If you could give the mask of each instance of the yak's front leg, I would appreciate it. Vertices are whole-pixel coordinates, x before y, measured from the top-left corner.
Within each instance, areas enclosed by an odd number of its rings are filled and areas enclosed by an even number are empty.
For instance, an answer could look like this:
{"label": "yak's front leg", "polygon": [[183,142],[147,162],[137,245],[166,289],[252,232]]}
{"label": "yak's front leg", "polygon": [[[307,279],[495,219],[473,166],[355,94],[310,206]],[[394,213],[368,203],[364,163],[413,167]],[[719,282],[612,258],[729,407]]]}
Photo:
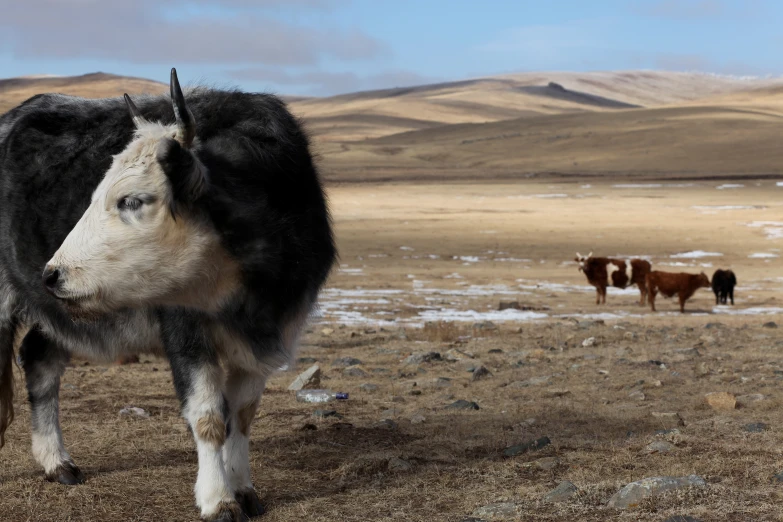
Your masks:
{"label": "yak's front leg", "polygon": [[231,368],[227,380],[226,392],[229,405],[231,431],[223,448],[223,457],[230,484],[236,493],[236,498],[246,515],[250,517],[261,516],[265,510],[253,486],[249,460],[249,435],[252,422],[255,416],[266,381],[267,376],[248,372],[241,369]]}
{"label": "yak's front leg", "polygon": [[183,414],[193,433],[197,447],[199,468],[194,490],[196,503],[200,509],[202,520],[213,522],[233,522],[247,520],[235,498],[235,493],[228,480],[222,456],[222,450],[228,433],[235,428],[228,423],[228,406],[222,391],[224,374],[217,361],[214,347],[209,339],[204,335],[196,320],[187,324],[167,325],[163,328],[167,354],[170,360],[176,390],[183,406]]}
{"label": "yak's front leg", "polygon": [[20,349],[20,355],[25,376],[31,410],[32,440],[32,450],[35,460],[43,467],[48,480],[70,485],[83,483],[85,478],[64,447],[59,421],[59,393],[60,379],[68,359],[68,354],[42,335],[38,329],[34,328],[25,336]]}

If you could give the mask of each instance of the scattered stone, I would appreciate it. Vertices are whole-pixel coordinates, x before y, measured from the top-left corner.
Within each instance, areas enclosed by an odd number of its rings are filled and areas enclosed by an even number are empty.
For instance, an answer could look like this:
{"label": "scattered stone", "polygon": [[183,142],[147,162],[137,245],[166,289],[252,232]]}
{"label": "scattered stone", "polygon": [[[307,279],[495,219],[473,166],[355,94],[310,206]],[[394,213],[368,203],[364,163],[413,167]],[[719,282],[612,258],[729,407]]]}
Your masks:
{"label": "scattered stone", "polygon": [[485,520],[480,518],[476,517],[469,516],[462,519],[461,522],[486,522]]}
{"label": "scattered stone", "polygon": [[424,380],[422,381],[417,381],[417,386],[424,389],[441,388],[446,388],[452,386],[451,379],[443,377],[436,377],[438,378]]}
{"label": "scattered stone", "polygon": [[651,443],[645,449],[646,453],[650,454],[661,453],[668,453],[677,448],[674,445],[666,441],[659,440]]}
{"label": "scattered stone", "polygon": [[704,479],[696,475],[692,475],[685,477],[655,477],[647,478],[634,482],[628,484],[610,498],[608,506],[617,509],[626,509],[636,507],[644,499],[669,491],[680,489],[686,487],[706,487],[707,485]]}
{"label": "scattered stone", "polygon": [[328,418],[332,417],[337,419],[341,419],[344,417],[338,413],[334,410],[324,410],[318,409],[313,412],[313,416],[317,418]]}
{"label": "scattered stone", "polygon": [[66,390],[78,390],[78,388],[76,385],[69,383],[67,383],[62,385],[62,388]]}
{"label": "scattered stone", "polygon": [[417,389],[416,389],[409,391],[409,395],[415,396],[419,396],[422,395],[422,391]]}
{"label": "scattered stone", "polygon": [[644,401],[646,397],[644,393],[639,390],[637,390],[630,393],[629,396],[630,399],[640,401]]}
{"label": "scattered stone", "polygon": [[770,329],[778,328],[778,325],[773,321],[769,321],[771,322],[767,322],[762,325],[765,328],[772,328]]}
{"label": "scattered stone", "polygon": [[474,329],[491,331],[499,329],[496,326],[493,322],[489,321],[483,321],[472,324]]}
{"label": "scattered stone", "polygon": [[503,456],[510,457],[517,456],[524,453],[537,450],[549,445],[551,442],[548,437],[545,436],[538,439],[520,444],[508,447],[503,452]]}
{"label": "scattered stone", "polygon": [[515,301],[511,301],[507,302],[501,301],[498,307],[498,311],[504,311],[502,310],[512,309],[519,310],[520,306],[519,302]]}
{"label": "scattered stone", "polygon": [[443,359],[450,362],[456,362],[462,360],[466,357],[464,353],[459,350],[455,349],[450,349],[443,355]]}
{"label": "scattered stone", "polygon": [[379,422],[372,426],[377,429],[393,430],[397,428],[397,423],[390,419],[383,419]]}
{"label": "scattered stone", "polygon": [[746,432],[753,433],[759,433],[765,431],[769,429],[769,425],[765,423],[761,422],[753,423],[744,425],[743,428]]}
{"label": "scattered stone", "polygon": [[119,412],[120,415],[126,415],[133,416],[141,418],[149,418],[150,414],[145,410],[141,408],[137,407],[124,407]]}
{"label": "scattered stone", "polygon": [[591,347],[595,345],[596,341],[595,337],[590,337],[582,341],[582,347]]}
{"label": "scattered stone", "polygon": [[601,375],[608,375],[609,373],[609,371],[604,369],[599,369],[598,372]]}
{"label": "scattered stone", "polygon": [[367,377],[367,373],[358,365],[354,365],[345,368],[342,372],[343,376],[350,377]]}
{"label": "scattered stone", "polygon": [[522,388],[530,386],[535,386],[548,384],[551,382],[552,376],[541,376],[529,378],[523,381],[515,381],[509,384],[508,387],[515,388]]}
{"label": "scattered stone", "polygon": [[419,424],[423,423],[427,420],[426,419],[423,415],[419,414],[414,414],[410,419],[411,424]]}
{"label": "scattered stone", "polygon": [[722,328],[725,326],[721,323],[717,322],[710,322],[705,325],[705,329],[715,329]]}
{"label": "scattered stone", "polygon": [[548,471],[552,470],[560,464],[560,459],[556,457],[547,457],[539,459],[527,464],[531,467],[535,467],[541,470]]}
{"label": "scattered stone", "polygon": [[561,482],[557,487],[545,495],[542,499],[546,502],[555,503],[566,501],[578,493],[578,489],[574,484],[567,480]]}
{"label": "scattered stone", "polygon": [[440,353],[432,351],[434,352],[423,352],[412,354],[406,358],[403,362],[403,364],[408,365],[412,365],[419,364],[427,362],[436,361],[442,360]]}
{"label": "scattered stone", "polygon": [[306,364],[311,364],[311,365],[317,362],[317,359],[312,357],[301,357],[296,360],[297,364],[305,365]]}
{"label": "scattered stone", "polygon": [[311,423],[306,423],[298,429],[301,431],[314,431],[318,429],[316,425]]}
{"label": "scattered stone", "polygon": [[676,428],[671,428],[673,429],[668,429],[656,430],[654,434],[657,436],[662,436],[677,435],[682,434],[680,430]]}
{"label": "scattered stone", "polygon": [[504,517],[509,517],[517,515],[517,507],[514,503],[506,502],[498,503],[492,504],[475,509],[472,515],[478,517],[487,517],[491,518]]}
{"label": "scattered stone", "polygon": [[463,400],[458,400],[453,403],[445,407],[448,409],[471,410],[478,410],[480,409],[479,405],[475,402]]}
{"label": "scattered stone", "polygon": [[664,522],[701,522],[701,520],[695,518],[690,516],[684,515],[675,515],[664,520]]}
{"label": "scattered stone", "polygon": [[297,391],[303,389],[316,389],[320,388],[320,383],[321,371],[318,364],[314,364],[303,372],[299,374],[289,386],[288,391]]}
{"label": "scattered stone", "polygon": [[361,360],[351,357],[343,357],[337,359],[332,363],[332,367],[341,367],[345,368],[348,367],[362,364]]}
{"label": "scattered stone", "polygon": [[321,334],[325,336],[329,336],[333,334],[335,330],[332,328],[324,328],[321,330]]}
{"label": "scattered stone", "polygon": [[768,396],[761,394],[757,393],[755,394],[749,394],[737,396],[736,399],[737,407],[746,408],[753,407],[756,403],[767,400]]}
{"label": "scattered stone", "polygon": [[637,334],[633,332],[626,332],[623,334],[623,338],[626,340],[634,340],[637,338]]}
{"label": "scattered stone", "polygon": [[392,457],[388,462],[387,467],[389,471],[396,472],[408,471],[413,468],[413,465],[407,461],[397,457]]}
{"label": "scattered stone", "polygon": [[655,418],[663,422],[667,422],[671,425],[678,426],[685,426],[685,423],[681,417],[678,412],[651,412],[651,415]]}
{"label": "scattered stone", "polygon": [[562,397],[571,393],[570,390],[566,389],[552,389],[547,391],[548,394],[553,397]]}
{"label": "scattered stone", "polygon": [[479,366],[473,370],[472,381],[476,381],[486,377],[491,377],[492,373],[484,366]]}
{"label": "scattered stone", "polygon": [[701,362],[697,364],[695,368],[694,373],[696,377],[704,377],[710,374],[711,373],[709,367],[703,362]]}
{"label": "scattered stone", "polygon": [[370,393],[377,391],[379,389],[378,385],[371,383],[364,383],[359,386],[359,387],[362,391]]}
{"label": "scattered stone", "polygon": [[381,415],[381,419],[391,419],[395,417],[400,413],[399,410],[393,409],[395,408],[391,408],[381,412],[380,417]]}
{"label": "scattered stone", "polygon": [[585,320],[576,322],[579,329],[588,329],[592,327],[605,325],[605,321],[599,319],[597,320]]}
{"label": "scattered stone", "polygon": [[730,411],[736,408],[737,401],[734,395],[727,392],[712,392],[705,395],[705,400],[710,407],[717,411]]}
{"label": "scattered stone", "polygon": [[586,354],[583,356],[583,360],[589,361],[590,360],[596,360],[600,359],[600,356],[593,354]]}
{"label": "scattered stone", "polygon": [[503,350],[498,348],[496,348],[488,350],[488,354],[502,354],[503,352]]}

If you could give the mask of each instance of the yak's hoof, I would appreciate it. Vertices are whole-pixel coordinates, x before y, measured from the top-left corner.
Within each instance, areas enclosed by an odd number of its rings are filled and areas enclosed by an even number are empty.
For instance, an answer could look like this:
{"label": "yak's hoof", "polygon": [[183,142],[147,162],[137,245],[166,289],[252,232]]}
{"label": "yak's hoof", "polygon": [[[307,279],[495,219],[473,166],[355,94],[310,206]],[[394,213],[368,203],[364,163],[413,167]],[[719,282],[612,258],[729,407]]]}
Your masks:
{"label": "yak's hoof", "polygon": [[241,506],[236,502],[225,502],[220,504],[219,511],[214,516],[202,518],[206,522],[247,522],[248,518],[242,510]]}
{"label": "yak's hoof", "polygon": [[85,481],[85,476],[75,464],[71,462],[64,462],[51,473],[46,475],[46,480],[53,482],[58,482],[65,485],[74,485],[83,484]]}
{"label": "yak's hoof", "polygon": [[241,507],[242,511],[250,518],[258,517],[265,513],[265,508],[254,489],[251,488],[238,491],[235,496],[237,501]]}

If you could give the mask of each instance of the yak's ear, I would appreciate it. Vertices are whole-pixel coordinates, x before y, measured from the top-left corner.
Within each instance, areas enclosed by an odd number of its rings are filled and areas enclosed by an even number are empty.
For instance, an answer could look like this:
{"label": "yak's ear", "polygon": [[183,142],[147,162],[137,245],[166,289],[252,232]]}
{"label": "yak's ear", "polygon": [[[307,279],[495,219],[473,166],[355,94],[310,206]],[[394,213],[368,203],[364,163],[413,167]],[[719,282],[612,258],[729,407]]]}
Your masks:
{"label": "yak's ear", "polygon": [[207,189],[208,183],[208,170],[191,151],[183,147],[178,140],[169,138],[161,141],[157,154],[157,158],[172,187],[174,203],[189,204],[199,199]]}

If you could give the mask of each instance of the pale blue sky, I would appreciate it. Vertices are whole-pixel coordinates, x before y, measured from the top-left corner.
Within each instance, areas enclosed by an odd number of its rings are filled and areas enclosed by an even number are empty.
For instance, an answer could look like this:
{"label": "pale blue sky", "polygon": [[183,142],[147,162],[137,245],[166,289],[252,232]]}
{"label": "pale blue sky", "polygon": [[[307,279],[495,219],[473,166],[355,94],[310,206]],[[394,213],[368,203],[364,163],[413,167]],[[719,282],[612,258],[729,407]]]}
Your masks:
{"label": "pale blue sky", "polygon": [[506,73],[545,70],[587,70],[654,69],[745,75],[783,75],[783,2],[770,0],[254,0],[0,0],[0,77],[40,74],[72,75],[100,71],[167,81],[169,68],[175,65],[184,83],[207,81],[216,85],[289,94],[321,95]]}

